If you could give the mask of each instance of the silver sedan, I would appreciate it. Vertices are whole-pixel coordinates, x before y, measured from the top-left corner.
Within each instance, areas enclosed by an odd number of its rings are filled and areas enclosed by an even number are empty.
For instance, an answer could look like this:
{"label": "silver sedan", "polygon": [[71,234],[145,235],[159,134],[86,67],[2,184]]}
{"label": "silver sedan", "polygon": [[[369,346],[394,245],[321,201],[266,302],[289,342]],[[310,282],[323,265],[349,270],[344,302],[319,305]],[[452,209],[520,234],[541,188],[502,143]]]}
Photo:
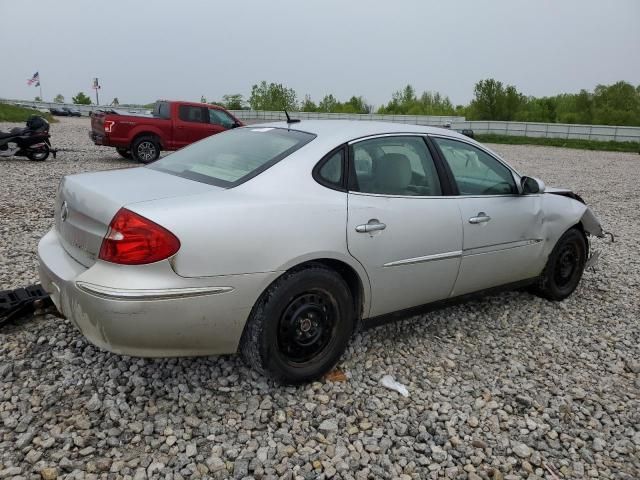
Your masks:
{"label": "silver sedan", "polygon": [[189,356],[240,352],[252,367],[282,382],[296,383],[318,378],[337,363],[355,329],[497,289],[527,286],[549,300],[563,300],[576,289],[586,265],[593,259],[588,237],[605,235],[597,219],[581,198],[570,190],[546,188],[542,180],[520,175],[493,152],[473,140],[449,130],[410,125],[349,121],[305,121],[244,127],[210,137],[144,167],[67,176],[61,181],[55,206],[55,225],[39,242],[40,278],[59,310],[95,345],[117,353],[136,356]]}

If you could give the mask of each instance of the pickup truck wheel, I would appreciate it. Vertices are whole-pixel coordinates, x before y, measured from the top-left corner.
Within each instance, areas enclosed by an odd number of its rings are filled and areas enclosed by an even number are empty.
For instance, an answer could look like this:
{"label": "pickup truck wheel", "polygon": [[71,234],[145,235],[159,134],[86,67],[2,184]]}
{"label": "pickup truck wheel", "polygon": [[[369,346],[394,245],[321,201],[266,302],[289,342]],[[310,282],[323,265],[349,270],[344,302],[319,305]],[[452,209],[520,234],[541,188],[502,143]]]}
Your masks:
{"label": "pickup truck wheel", "polygon": [[133,142],[131,152],[134,159],[142,163],[149,163],[157,159],[160,153],[160,147],[156,139],[151,136],[143,136],[138,138]]}
{"label": "pickup truck wheel", "polygon": [[304,269],[287,272],[273,283],[256,303],[244,330],[240,345],[240,352],[247,363],[257,371],[283,383],[297,384],[317,379],[334,367],[345,350],[352,332],[355,316],[348,286],[339,274],[322,266],[313,266]]}
{"label": "pickup truck wheel", "polygon": [[132,159],[132,157],[131,150],[126,148],[116,148],[117,153],[122,157],[126,159]]}

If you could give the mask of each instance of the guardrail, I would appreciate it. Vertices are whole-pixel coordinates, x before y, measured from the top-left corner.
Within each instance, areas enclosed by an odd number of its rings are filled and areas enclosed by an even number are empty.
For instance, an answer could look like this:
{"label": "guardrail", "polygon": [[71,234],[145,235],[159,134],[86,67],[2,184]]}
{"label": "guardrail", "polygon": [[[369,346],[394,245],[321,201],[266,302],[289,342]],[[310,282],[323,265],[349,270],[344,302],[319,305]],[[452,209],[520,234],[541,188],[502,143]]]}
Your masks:
{"label": "guardrail", "polygon": [[[640,142],[640,127],[547,123],[525,122],[483,121],[467,121],[465,117],[457,116],[384,115],[380,114],[354,114],[307,112],[289,112],[292,117],[302,119],[335,119],[381,121],[410,124],[434,126],[443,126],[449,123],[454,130],[471,129],[478,134],[494,134],[516,136],[575,139],[627,142]],[[121,113],[150,113],[149,109],[139,107],[82,105],[0,99],[0,102],[22,105],[45,110],[54,107],[71,107],[79,109],[82,114],[89,115],[90,112],[101,109],[113,109]],[[231,110],[233,114],[241,120],[263,121],[285,120],[286,116],[283,111]]]}
{"label": "guardrail", "polygon": [[[303,120],[320,119],[337,119],[367,121],[382,121],[420,125],[441,126],[458,122],[465,121],[465,117],[459,116],[435,116],[401,115],[363,114],[331,113],[317,112],[289,112],[291,117]],[[267,121],[282,120],[286,120],[286,114],[282,111],[231,110],[232,113],[241,120],[263,120]]]}
{"label": "guardrail", "polygon": [[575,139],[627,142],[640,142],[640,127],[569,124],[522,122],[482,121],[464,121],[460,122],[452,122],[452,128],[459,129],[471,129],[477,134],[494,134],[514,136],[554,138]]}

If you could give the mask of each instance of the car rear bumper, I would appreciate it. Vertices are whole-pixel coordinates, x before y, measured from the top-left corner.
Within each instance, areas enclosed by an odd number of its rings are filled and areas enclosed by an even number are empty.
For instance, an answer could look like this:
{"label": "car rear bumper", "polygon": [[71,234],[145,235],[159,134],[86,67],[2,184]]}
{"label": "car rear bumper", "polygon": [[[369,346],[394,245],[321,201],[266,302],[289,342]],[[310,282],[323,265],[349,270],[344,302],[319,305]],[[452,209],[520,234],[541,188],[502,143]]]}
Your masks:
{"label": "car rear bumper", "polygon": [[88,268],[75,261],[63,248],[56,230],[52,229],[41,240],[38,247],[40,281],[60,312],[74,324],[89,341],[99,347],[119,354],[147,357],[189,356],[232,353],[236,351],[244,326],[252,307],[262,290],[277,277],[277,273],[265,273],[194,278],[188,279],[176,275],[168,261],[138,266],[123,266],[100,261]]}

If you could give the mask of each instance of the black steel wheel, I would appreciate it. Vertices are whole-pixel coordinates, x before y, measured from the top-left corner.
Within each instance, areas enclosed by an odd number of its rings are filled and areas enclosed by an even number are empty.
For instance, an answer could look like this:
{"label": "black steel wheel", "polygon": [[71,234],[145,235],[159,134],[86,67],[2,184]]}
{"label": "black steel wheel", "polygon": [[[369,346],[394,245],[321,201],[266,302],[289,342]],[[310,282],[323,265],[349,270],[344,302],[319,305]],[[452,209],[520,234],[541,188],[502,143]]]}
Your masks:
{"label": "black steel wheel", "polygon": [[317,379],[333,368],[346,348],[354,327],[355,311],[349,287],[338,273],[318,264],[306,268],[287,272],[271,285],[256,304],[245,327],[240,345],[240,352],[247,363],[256,370],[280,382],[291,384],[296,384]]}
{"label": "black steel wheel", "polygon": [[575,291],[582,277],[587,257],[587,242],[584,233],[574,227],[563,234],[550,254],[546,265],[539,282],[534,289],[535,293],[545,298],[557,301],[565,299]]}
{"label": "black steel wheel", "polygon": [[336,321],[339,316],[338,306],[329,292],[321,290],[304,293],[293,299],[281,316],[278,331],[278,349],[292,365],[301,364],[309,361],[319,354],[326,348],[335,332]]}

